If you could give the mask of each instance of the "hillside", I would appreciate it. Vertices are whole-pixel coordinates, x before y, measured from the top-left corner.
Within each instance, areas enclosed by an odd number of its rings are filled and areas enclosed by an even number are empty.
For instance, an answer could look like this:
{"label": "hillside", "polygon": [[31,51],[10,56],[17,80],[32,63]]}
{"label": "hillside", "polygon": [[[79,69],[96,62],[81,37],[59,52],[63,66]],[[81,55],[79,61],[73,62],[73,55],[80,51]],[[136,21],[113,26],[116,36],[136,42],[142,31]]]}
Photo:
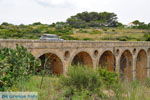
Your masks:
{"label": "hillside", "polygon": [[80,40],[91,40],[106,41],[144,41],[145,39],[145,34],[148,34],[150,31],[150,30],[133,29],[132,29],[122,28],[106,28],[102,29],[76,29],[74,33],[74,34],[69,35]]}
{"label": "hillside", "polygon": [[103,28],[72,28],[68,26],[62,27],[55,25],[56,26],[51,25],[41,24],[21,25],[3,24],[4,25],[0,25],[0,38],[3,39],[39,39],[41,35],[46,34],[56,34],[60,36],[62,38],[66,40],[84,40],[101,41],[142,41],[149,40],[148,37],[149,39],[150,30],[146,29],[142,29],[124,28],[118,28],[120,27],[112,28],[105,27]]}

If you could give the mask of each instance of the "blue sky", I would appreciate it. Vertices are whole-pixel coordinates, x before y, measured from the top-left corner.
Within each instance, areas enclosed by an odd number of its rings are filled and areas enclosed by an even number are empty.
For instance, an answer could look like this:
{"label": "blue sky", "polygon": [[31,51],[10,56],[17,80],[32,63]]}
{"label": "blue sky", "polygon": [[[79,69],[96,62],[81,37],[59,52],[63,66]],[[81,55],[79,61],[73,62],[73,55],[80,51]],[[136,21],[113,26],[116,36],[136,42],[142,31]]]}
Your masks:
{"label": "blue sky", "polygon": [[149,23],[150,21],[150,11],[149,13],[150,5],[150,0],[0,0],[0,23],[5,22],[13,23],[14,24],[30,24],[34,22],[40,22],[48,24],[49,24],[53,23],[51,22],[64,21],[69,17],[76,14],[76,13],[86,11],[91,11],[102,12],[104,11],[113,12],[117,14],[119,19],[118,20],[123,23],[126,24],[132,21],[137,19],[146,23]]}

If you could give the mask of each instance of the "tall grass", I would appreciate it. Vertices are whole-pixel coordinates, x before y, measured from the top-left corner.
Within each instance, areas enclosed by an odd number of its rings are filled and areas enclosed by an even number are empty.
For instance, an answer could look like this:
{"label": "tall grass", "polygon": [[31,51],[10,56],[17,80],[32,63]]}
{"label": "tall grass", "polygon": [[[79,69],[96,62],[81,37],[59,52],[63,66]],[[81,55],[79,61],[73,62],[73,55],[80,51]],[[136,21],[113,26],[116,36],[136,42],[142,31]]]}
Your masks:
{"label": "tall grass", "polygon": [[24,81],[22,85],[22,82],[19,83],[15,85],[11,88],[8,90],[6,91],[22,91],[27,92],[25,91],[32,92],[38,92],[38,99],[41,100],[58,100],[59,97],[59,99],[64,96],[62,96],[64,90],[61,88],[61,84],[59,82],[59,78],[56,76],[45,76],[43,81],[44,81],[41,88],[40,88],[42,77],[43,76],[32,76],[32,78],[28,81]]}
{"label": "tall grass", "polygon": [[148,79],[144,82],[135,81],[131,82],[123,81],[119,81],[117,74],[110,72],[107,71],[103,69],[95,69],[89,68],[85,66],[70,66],[69,70],[65,76],[52,76],[54,75],[44,77],[42,86],[40,89],[40,87],[42,76],[32,76],[32,78],[28,81],[24,82],[23,84],[21,83],[17,84],[8,90],[9,91],[27,91],[38,92],[39,96],[39,100],[150,100],[150,79]]}

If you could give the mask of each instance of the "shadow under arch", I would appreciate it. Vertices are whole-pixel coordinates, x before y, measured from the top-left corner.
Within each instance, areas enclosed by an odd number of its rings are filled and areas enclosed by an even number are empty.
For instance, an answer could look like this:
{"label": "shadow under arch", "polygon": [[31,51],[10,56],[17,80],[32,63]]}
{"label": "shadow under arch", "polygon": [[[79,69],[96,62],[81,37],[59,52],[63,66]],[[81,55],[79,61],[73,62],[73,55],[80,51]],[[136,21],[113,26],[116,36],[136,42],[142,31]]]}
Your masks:
{"label": "shadow under arch", "polygon": [[133,70],[132,72],[133,68],[133,57],[130,51],[129,50],[125,50],[122,54],[120,60],[120,78],[124,80],[125,79],[129,81],[133,80],[133,72],[132,74]]}
{"label": "shadow under arch", "polygon": [[103,68],[107,67],[106,68],[107,70],[113,72],[115,71],[116,64],[116,60],[115,57],[111,51],[105,51],[101,56],[99,59],[99,66]]}
{"label": "shadow under arch", "polygon": [[71,65],[84,65],[89,67],[93,67],[93,62],[91,56],[86,52],[82,51],[80,52],[74,56],[73,61],[72,59]]}
{"label": "shadow under arch", "polygon": [[41,69],[45,69],[48,74],[55,74],[60,75],[58,74],[63,74],[63,64],[61,60],[56,54],[50,53],[46,53],[42,55],[38,58],[41,60]]}
{"label": "shadow under arch", "polygon": [[139,51],[137,56],[136,65],[136,70],[135,68],[136,72],[136,79],[141,80],[141,81],[145,79],[146,79],[147,75],[147,55],[145,51],[145,49],[144,51],[143,49]]}

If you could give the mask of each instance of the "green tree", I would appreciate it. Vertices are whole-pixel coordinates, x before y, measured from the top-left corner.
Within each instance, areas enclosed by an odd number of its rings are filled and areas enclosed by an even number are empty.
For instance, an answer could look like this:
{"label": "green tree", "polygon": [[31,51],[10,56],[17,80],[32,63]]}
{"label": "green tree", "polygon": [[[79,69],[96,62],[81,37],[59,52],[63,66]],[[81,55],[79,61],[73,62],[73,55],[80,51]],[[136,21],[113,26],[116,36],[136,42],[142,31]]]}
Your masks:
{"label": "green tree", "polygon": [[117,15],[115,13],[103,12],[101,13],[99,13],[100,19],[102,22],[103,26],[105,26],[116,27],[117,21],[118,23],[117,19]]}
{"label": "green tree", "polygon": [[8,26],[9,24],[10,23],[4,22],[0,25]]}
{"label": "green tree", "polygon": [[40,22],[36,22],[31,25],[42,25]]}
{"label": "green tree", "polygon": [[133,28],[142,29],[150,29],[148,24],[143,23],[145,22],[141,22],[138,20],[136,20],[132,22],[135,26],[131,27]]}
{"label": "green tree", "polygon": [[142,24],[139,20],[136,20],[132,22],[135,26],[138,26]]}
{"label": "green tree", "polygon": [[73,27],[78,28],[83,28],[87,27],[87,25],[85,21],[74,17],[69,18],[67,19],[67,23]]}
{"label": "green tree", "polygon": [[77,28],[92,27],[103,27],[101,26],[110,27],[116,27],[118,22],[117,19],[117,15],[113,13],[105,12],[99,12],[101,13],[93,12],[81,12],[83,13],[79,13],[74,16],[71,16],[71,17],[67,19],[67,23],[73,27]]}

